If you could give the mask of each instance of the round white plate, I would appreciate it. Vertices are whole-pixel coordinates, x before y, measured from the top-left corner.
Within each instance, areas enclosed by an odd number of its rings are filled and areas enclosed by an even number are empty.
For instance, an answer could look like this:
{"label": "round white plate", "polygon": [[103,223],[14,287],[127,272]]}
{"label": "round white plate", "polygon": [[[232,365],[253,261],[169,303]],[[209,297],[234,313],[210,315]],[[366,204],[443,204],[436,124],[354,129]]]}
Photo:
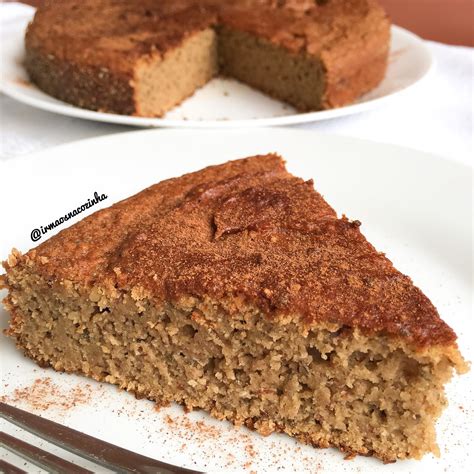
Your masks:
{"label": "round white plate", "polygon": [[[413,150],[342,137],[290,129],[267,129],[258,130],[198,131],[155,130],[127,133],[65,145],[24,158],[0,162],[2,217],[0,259],[5,258],[13,246],[24,252],[35,245],[30,238],[31,231],[54,220],[85,202],[96,192],[109,196],[98,207],[108,206],[160,180],[240,157],[275,151],[286,157],[289,170],[299,177],[314,178],[315,186],[338,212],[362,221],[362,231],[379,250],[387,253],[401,271],[411,276],[437,307],[441,315],[458,332],[460,348],[467,359],[474,360],[471,303],[472,284],[470,170],[465,166]],[[178,405],[154,411],[153,403],[135,398],[111,385],[99,384],[82,377],[57,373],[50,369],[41,369],[15,349],[13,342],[2,335],[0,339],[0,358],[2,369],[2,391],[7,402],[146,455],[178,465],[215,472],[241,471],[274,472],[280,469],[299,472],[350,473],[466,472],[473,449],[473,373],[454,378],[447,388],[450,403],[437,425],[441,459],[428,455],[421,461],[405,461],[386,466],[375,459],[360,457],[345,462],[342,454],[335,449],[319,450],[301,444],[284,435],[275,435],[265,438],[244,428],[238,430],[226,422],[215,421],[200,411],[186,415]],[[78,397],[77,405],[66,409],[60,402]],[[50,378],[50,387],[33,384],[33,380]],[[0,318],[5,328],[8,316],[3,309]],[[8,432],[18,433],[13,427],[3,426]],[[21,398],[21,390],[30,392]]]}
{"label": "round white plate", "polygon": [[44,93],[29,82],[27,74],[22,64],[24,53],[24,31],[35,10],[31,9],[23,16],[3,26],[1,53],[2,54],[0,90],[13,98],[32,106],[52,112],[85,119],[142,127],[229,128],[285,125],[317,121],[360,112],[377,107],[390,100],[395,99],[398,95],[423,79],[434,65],[430,51],[419,37],[399,27],[392,27],[392,40],[389,66],[385,80],[375,89],[361,98],[357,103],[336,109],[306,113],[299,113],[290,106],[267,96],[234,80],[216,78],[162,118],[144,118],[97,112],[79,108],[60,101]]}

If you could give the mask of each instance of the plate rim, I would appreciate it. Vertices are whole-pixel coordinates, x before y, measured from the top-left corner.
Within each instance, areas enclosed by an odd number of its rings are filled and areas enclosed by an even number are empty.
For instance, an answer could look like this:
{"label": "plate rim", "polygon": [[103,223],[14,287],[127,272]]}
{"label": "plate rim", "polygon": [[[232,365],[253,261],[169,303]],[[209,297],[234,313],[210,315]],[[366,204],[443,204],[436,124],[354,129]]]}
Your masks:
{"label": "plate rim", "polygon": [[[427,64],[424,70],[419,78],[396,91],[367,101],[350,104],[342,107],[327,110],[299,113],[274,117],[228,120],[197,120],[171,119],[156,117],[140,117],[100,112],[81,108],[61,101],[39,90],[46,98],[36,98],[23,93],[22,88],[14,84],[8,79],[0,76],[0,91],[9,97],[22,103],[35,108],[60,115],[92,121],[131,126],[139,128],[197,128],[201,129],[218,128],[222,129],[239,128],[251,128],[283,126],[317,122],[360,113],[377,108],[420,85],[431,75],[437,65],[434,56],[423,39],[414,33],[402,27],[391,24],[391,39],[395,35],[407,38],[423,51]],[[23,22],[34,14],[34,9],[9,21],[10,27],[16,22]]]}

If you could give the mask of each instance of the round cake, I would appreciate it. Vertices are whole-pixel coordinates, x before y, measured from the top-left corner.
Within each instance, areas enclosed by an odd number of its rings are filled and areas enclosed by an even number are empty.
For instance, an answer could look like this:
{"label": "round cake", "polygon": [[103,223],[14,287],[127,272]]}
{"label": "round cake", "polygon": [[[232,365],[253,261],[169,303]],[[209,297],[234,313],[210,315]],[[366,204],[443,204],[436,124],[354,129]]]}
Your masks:
{"label": "round cake", "polygon": [[159,117],[180,103],[218,74],[231,77],[289,104],[301,111],[314,111],[347,105],[380,84],[386,70],[390,39],[390,22],[377,0],[138,0],[57,0],[48,2],[39,8],[26,33],[26,68],[33,83],[48,94],[79,107],[105,112],[140,116]]}

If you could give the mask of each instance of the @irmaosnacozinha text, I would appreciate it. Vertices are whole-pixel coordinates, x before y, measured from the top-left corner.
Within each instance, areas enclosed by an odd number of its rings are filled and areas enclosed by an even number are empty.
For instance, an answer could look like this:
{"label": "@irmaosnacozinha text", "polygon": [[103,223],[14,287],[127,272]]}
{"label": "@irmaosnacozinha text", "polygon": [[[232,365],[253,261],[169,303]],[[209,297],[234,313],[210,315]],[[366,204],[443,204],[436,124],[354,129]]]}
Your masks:
{"label": "@irmaosnacozinha text", "polygon": [[47,234],[48,231],[50,231],[66,222],[70,219],[76,216],[109,197],[105,194],[99,194],[95,191],[92,199],[89,198],[86,203],[79,206],[75,209],[69,212],[63,216],[48,224],[32,230],[30,235],[32,241],[36,242],[40,240],[42,236]]}

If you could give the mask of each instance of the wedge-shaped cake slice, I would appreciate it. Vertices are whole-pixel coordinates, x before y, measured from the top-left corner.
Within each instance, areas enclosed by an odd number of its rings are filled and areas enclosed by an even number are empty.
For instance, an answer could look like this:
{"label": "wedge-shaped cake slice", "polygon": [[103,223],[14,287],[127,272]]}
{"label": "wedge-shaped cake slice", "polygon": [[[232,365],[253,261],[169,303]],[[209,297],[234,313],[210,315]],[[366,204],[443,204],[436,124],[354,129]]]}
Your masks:
{"label": "wedge-shaped cake slice", "polygon": [[4,303],[12,315],[8,334],[16,339],[18,347],[39,364],[109,382],[161,404],[177,401],[190,409],[202,408],[216,417],[247,425],[265,435],[278,430],[318,447],[335,446],[347,452],[374,455],[386,461],[420,456],[429,451],[437,452],[434,423],[446,403],[443,387],[455,370],[462,372],[467,368],[457,348],[455,332],[441,320],[431,301],[361,235],[358,222],[339,217],[308,182],[288,174],[280,157],[272,154],[230,162],[157,184],[130,198],[93,214],[23,255],[14,250],[5,265],[4,285],[9,291]]}

